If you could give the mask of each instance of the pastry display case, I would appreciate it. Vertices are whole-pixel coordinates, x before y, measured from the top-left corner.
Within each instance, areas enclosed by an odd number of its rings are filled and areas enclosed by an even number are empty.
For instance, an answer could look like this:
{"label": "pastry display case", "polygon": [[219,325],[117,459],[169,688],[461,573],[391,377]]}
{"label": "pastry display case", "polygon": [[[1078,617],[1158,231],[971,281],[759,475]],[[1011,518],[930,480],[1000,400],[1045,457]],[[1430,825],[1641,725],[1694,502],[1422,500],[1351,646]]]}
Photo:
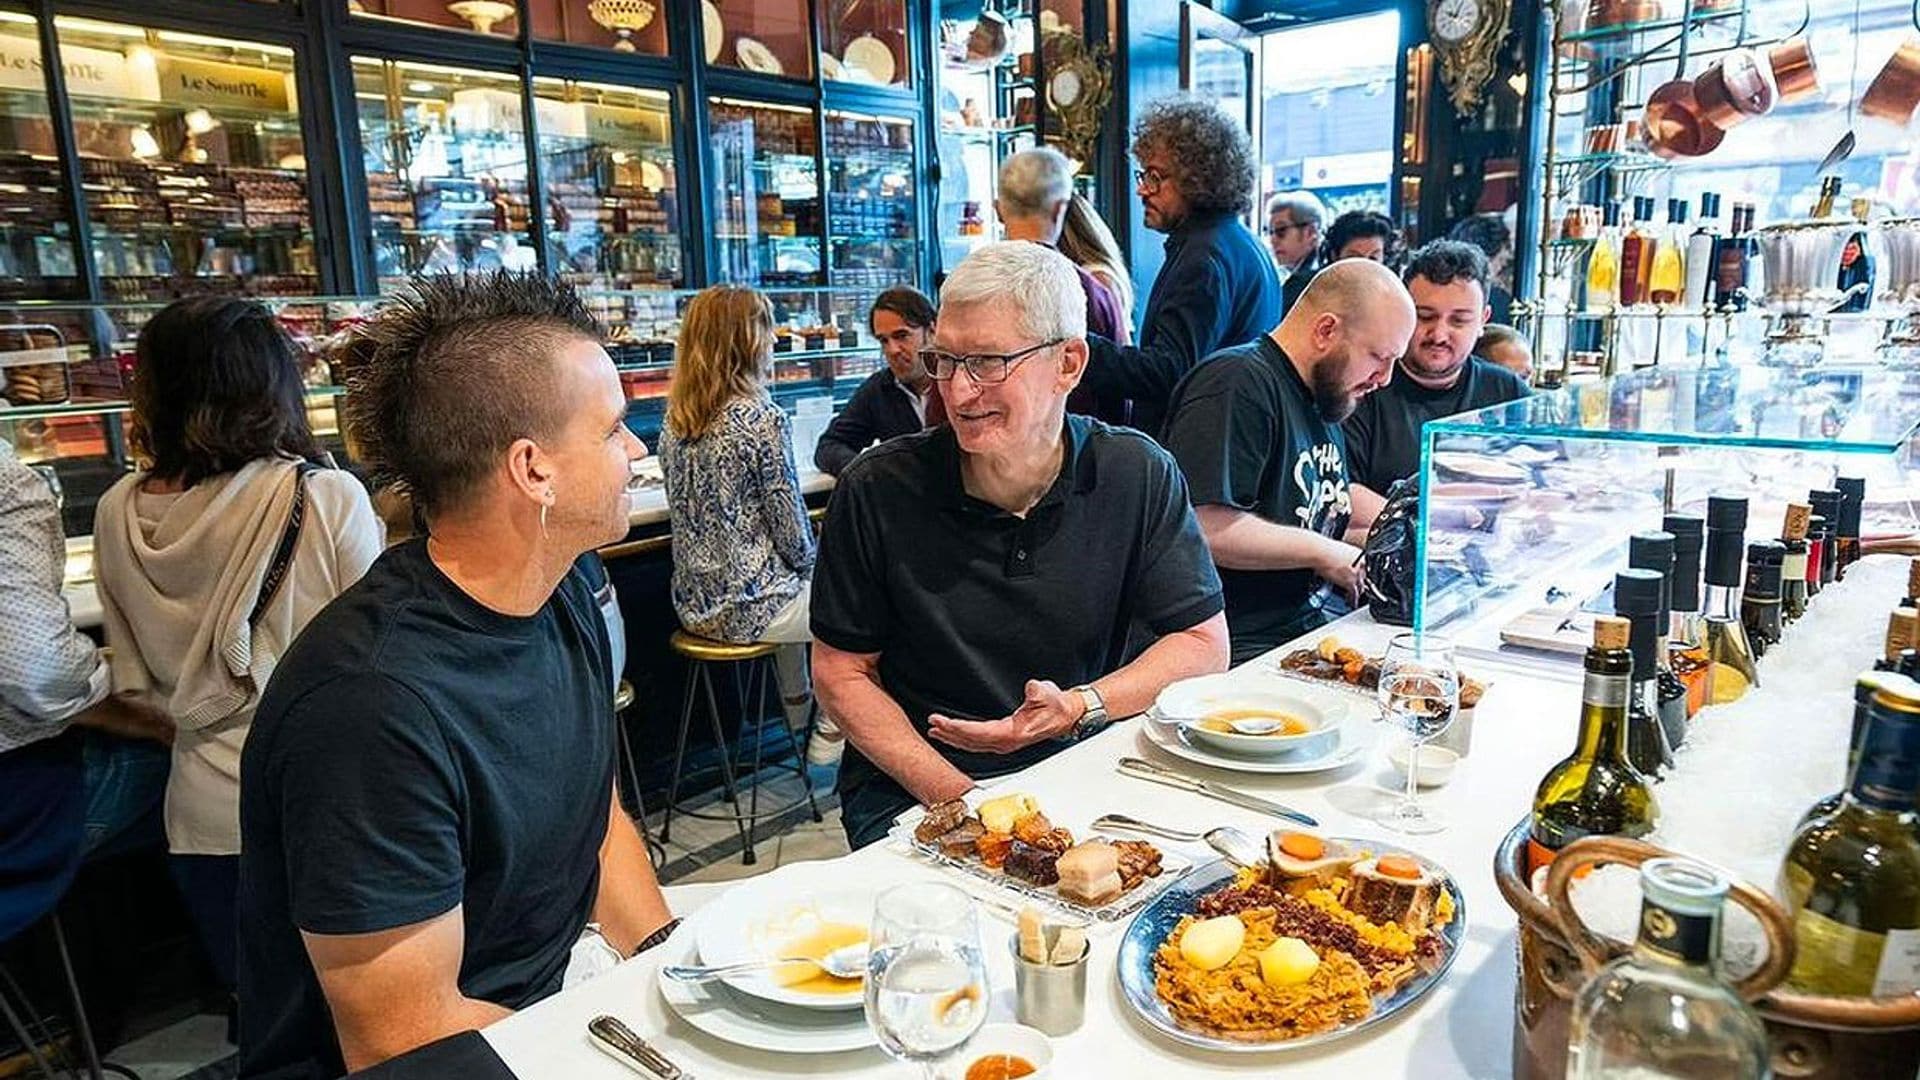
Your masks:
{"label": "pastry display case", "polygon": [[351,62],[371,220],[374,268],[383,290],[416,273],[533,270],[540,264],[529,233],[528,150],[519,78],[509,74],[355,55]]}
{"label": "pastry display case", "polygon": [[[93,256],[105,296],[132,301],[155,300],[198,292],[240,292],[277,295],[312,293],[318,289],[307,159],[295,86],[295,55],[284,46],[62,16],[55,20],[82,179]],[[35,118],[16,115],[17,122],[31,129]]]}
{"label": "pastry display case", "polygon": [[810,108],[714,97],[709,104],[712,168],[709,193],[715,245],[713,279],[772,289],[815,286],[826,284],[822,254],[822,190],[818,158],[818,111]]}
{"label": "pastry display case", "polygon": [[42,74],[37,20],[22,12],[0,9],[0,109],[8,117],[0,126],[0,298],[77,297],[85,290],[75,262],[70,208],[59,170],[59,154]]}
{"label": "pastry display case", "polygon": [[546,193],[548,264],[553,271],[582,288],[621,289],[679,286],[685,279],[678,198],[678,171],[673,151],[671,97],[667,92],[561,79],[535,78],[534,89],[541,163]]}
{"label": "pastry display case", "polygon": [[1740,495],[1750,500],[1749,541],[1779,536],[1785,505],[1845,474],[1866,479],[1862,538],[1912,536],[1920,525],[1920,376],[1869,366],[1829,366],[1807,372],[1708,363],[1595,378],[1424,426],[1418,549],[1412,586],[1414,626],[1446,633],[1467,648],[1517,658],[1574,664],[1585,612],[1622,564],[1629,535],[1658,527],[1667,509],[1700,513],[1710,494]]}
{"label": "pastry display case", "polygon": [[920,259],[913,120],[838,110],[826,112],[829,280],[845,291],[838,295],[836,316],[845,315],[864,325],[866,310],[879,292],[892,285],[913,284],[918,280]]}

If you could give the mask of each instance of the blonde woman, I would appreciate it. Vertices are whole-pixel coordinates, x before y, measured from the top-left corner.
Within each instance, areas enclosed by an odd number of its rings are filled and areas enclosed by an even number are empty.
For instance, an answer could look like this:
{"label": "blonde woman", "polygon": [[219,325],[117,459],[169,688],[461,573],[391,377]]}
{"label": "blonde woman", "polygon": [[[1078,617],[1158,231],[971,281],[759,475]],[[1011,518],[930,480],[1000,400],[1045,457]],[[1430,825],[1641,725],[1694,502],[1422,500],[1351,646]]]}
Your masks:
{"label": "blonde woman", "polygon": [[1131,325],[1135,295],[1131,281],[1113,234],[1084,195],[1075,194],[1069,201],[1063,229],[1058,240],[1057,249],[1070,260],[1084,269],[1113,292],[1121,311],[1118,344],[1127,345],[1132,343]]}
{"label": "blonde woman", "polygon": [[[665,476],[673,540],[672,600],[678,617],[689,631],[725,642],[780,642],[776,662],[788,724],[797,729],[803,723],[810,692],[805,661],[809,630],[809,587],[816,551],[798,481],[788,418],[766,392],[773,347],[773,315],[766,297],[748,287],[722,285],[698,293],[684,312],[659,450]],[[808,760],[818,765],[838,761],[845,740],[823,714],[808,744]]]}

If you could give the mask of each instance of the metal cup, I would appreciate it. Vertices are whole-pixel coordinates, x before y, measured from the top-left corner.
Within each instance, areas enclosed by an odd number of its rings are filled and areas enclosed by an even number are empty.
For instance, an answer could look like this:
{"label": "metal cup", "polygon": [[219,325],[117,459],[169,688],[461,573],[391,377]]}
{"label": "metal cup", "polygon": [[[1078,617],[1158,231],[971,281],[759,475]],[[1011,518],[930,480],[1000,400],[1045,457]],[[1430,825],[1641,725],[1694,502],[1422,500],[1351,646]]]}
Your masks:
{"label": "metal cup", "polygon": [[1009,947],[1014,959],[1017,1020],[1050,1036],[1063,1036],[1079,1029],[1083,1025],[1087,995],[1087,974],[1091,945],[1090,941],[1077,960],[1065,964],[1035,963],[1020,955],[1018,933],[1009,937]]}

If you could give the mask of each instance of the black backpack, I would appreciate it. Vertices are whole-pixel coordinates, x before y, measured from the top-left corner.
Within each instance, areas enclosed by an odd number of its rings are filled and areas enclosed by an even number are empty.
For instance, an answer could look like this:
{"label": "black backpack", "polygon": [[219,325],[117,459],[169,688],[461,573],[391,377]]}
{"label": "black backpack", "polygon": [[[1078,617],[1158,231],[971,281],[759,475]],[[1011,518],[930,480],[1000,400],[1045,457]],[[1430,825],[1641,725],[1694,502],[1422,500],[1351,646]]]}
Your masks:
{"label": "black backpack", "polygon": [[1387,491],[1385,504],[1368,533],[1360,559],[1361,576],[1360,595],[1375,620],[1392,625],[1409,626],[1412,622],[1417,552],[1416,535],[1419,524],[1419,478],[1415,476],[1396,481]]}

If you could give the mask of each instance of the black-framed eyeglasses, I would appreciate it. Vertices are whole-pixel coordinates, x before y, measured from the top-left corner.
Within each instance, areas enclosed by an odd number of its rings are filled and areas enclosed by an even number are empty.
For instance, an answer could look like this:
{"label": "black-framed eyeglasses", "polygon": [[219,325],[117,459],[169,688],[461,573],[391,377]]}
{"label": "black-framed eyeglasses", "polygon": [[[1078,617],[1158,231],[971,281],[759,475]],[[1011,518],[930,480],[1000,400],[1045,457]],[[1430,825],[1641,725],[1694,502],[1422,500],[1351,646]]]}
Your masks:
{"label": "black-framed eyeglasses", "polygon": [[1275,227],[1269,224],[1268,232],[1272,235],[1284,236],[1296,229],[1307,229],[1315,227],[1313,223],[1290,223]]}
{"label": "black-framed eyeglasses", "polygon": [[1148,167],[1134,170],[1133,176],[1137,187],[1150,191],[1158,190],[1166,181],[1168,177],[1156,168]]}
{"label": "black-framed eyeglasses", "polygon": [[977,383],[994,384],[1004,382],[1009,376],[1014,365],[1033,354],[1063,343],[1067,338],[1057,338],[1011,353],[956,354],[933,348],[921,349],[918,354],[921,365],[930,377],[937,381],[951,380],[963,365],[970,378]]}

